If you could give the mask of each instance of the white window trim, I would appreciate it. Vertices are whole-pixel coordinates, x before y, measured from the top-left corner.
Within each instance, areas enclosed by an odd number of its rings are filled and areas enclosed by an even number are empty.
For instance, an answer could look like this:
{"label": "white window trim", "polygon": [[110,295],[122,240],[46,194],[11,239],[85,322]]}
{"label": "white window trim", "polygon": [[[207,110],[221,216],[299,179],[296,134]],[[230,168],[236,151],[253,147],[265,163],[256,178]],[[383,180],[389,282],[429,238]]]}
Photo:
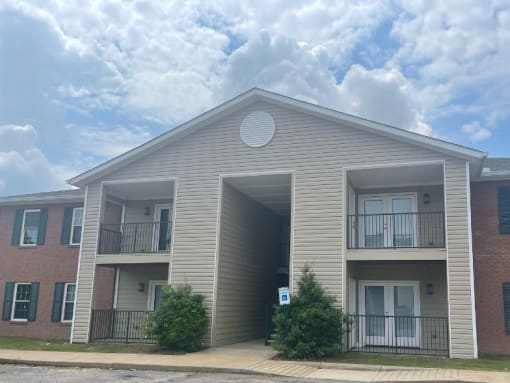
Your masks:
{"label": "white window trim", "polygon": [[155,288],[157,286],[167,286],[169,281],[165,280],[150,280],[149,283],[149,291],[148,298],[147,307],[149,311],[153,311],[154,309]]}
{"label": "white window trim", "polygon": [[[72,218],[70,234],[69,243],[71,245],[80,245],[83,232],[83,220],[84,208],[82,207],[76,207],[74,208],[73,209]],[[73,240],[73,236],[75,223],[75,214],[77,209],[81,209],[82,211],[82,222],[81,229],[82,227],[80,238],[80,242],[73,243],[75,242],[71,241]]]}
{"label": "white window trim", "polygon": [[[65,283],[61,310],[61,322],[64,323],[69,323],[73,322],[74,316],[74,306],[76,302],[76,284],[74,283]],[[73,302],[73,318],[70,320],[64,320],[65,311],[65,307],[66,303],[71,303],[67,301],[66,300],[68,287],[73,284],[75,287],[75,294]]]}
{"label": "white window trim", "polygon": [[24,244],[24,238],[25,224],[26,214],[29,213],[33,212],[37,212],[41,213],[41,209],[28,209],[23,211],[23,217],[20,235],[20,241],[19,245],[25,247],[29,246],[27,247],[37,246],[37,242],[39,238],[39,229],[37,234],[36,243],[32,244]]}
{"label": "white window trim", "polygon": [[[19,285],[32,285],[32,283],[28,282],[18,282],[20,283],[15,283],[15,285],[13,293],[13,298],[11,310],[11,321],[24,322],[28,321],[28,318],[14,318],[15,310],[15,305],[17,301],[16,298],[17,293],[17,289]],[[30,304],[31,300],[28,300],[29,304]]]}
{"label": "white window trim", "polygon": [[[173,202],[171,203],[160,203],[154,205],[154,216],[153,220],[154,224],[153,228],[153,244],[152,242],[153,251],[158,251],[159,243],[159,226],[156,225],[157,222],[159,222],[161,211],[163,209],[169,209],[169,218],[168,222],[173,226]],[[171,253],[172,249],[171,246],[171,242],[169,243],[170,248],[169,250]],[[172,230],[169,234],[172,235]],[[158,228],[156,231],[156,227]]]}
{"label": "white window trim", "polygon": [[366,199],[386,198],[413,197],[413,204],[414,212],[417,213],[418,207],[418,203],[417,192],[403,192],[401,193],[393,193],[371,194],[359,194],[358,200],[359,206],[359,210],[360,210],[359,214],[364,214],[364,205],[362,202]]}

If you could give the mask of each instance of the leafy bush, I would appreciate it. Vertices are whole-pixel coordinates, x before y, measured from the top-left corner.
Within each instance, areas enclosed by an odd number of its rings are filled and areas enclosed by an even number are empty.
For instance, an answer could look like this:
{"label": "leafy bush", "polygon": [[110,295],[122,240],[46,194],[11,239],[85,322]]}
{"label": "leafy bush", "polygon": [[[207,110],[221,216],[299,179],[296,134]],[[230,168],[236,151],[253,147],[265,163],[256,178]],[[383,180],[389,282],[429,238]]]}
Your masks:
{"label": "leafy bush", "polygon": [[165,287],[162,292],[161,302],[157,308],[147,321],[146,330],[147,335],[157,340],[158,344],[169,349],[176,350],[182,350],[190,352],[199,350],[202,346],[202,339],[207,330],[208,319],[203,304],[203,296],[194,294],[190,285],[174,287],[169,286]]}
{"label": "leafy bush", "polygon": [[273,319],[276,331],[275,341],[273,344],[275,349],[281,352],[284,357],[292,359],[302,359],[319,358],[341,352],[343,325],[346,321],[346,317],[339,308],[334,307],[335,298],[326,294],[324,290],[316,280],[313,272],[305,265],[301,279],[298,283],[298,294],[291,297],[291,303],[286,306],[276,306]]}

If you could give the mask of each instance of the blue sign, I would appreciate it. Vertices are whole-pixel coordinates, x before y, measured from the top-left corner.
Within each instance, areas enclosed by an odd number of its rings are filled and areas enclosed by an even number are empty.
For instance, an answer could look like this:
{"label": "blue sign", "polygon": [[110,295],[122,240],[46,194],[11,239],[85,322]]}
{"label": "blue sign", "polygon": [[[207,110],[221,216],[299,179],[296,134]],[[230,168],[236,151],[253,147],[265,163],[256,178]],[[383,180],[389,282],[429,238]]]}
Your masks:
{"label": "blue sign", "polygon": [[287,287],[282,287],[278,289],[279,297],[279,304],[281,305],[285,305],[290,304],[290,297],[289,288]]}

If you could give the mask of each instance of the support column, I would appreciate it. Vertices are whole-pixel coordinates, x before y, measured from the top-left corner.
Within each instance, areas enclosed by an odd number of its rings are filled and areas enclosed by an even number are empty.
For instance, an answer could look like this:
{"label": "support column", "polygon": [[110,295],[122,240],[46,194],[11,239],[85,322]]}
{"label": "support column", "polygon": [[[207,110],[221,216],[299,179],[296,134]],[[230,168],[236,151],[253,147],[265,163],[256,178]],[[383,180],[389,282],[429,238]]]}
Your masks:
{"label": "support column", "polygon": [[293,232],[294,238],[290,261],[291,265],[291,288],[293,292],[297,292],[297,286],[302,274],[303,266],[309,265],[319,281],[328,293],[333,295],[336,299],[336,304],[340,307],[344,306],[343,270],[344,265],[343,252],[343,233],[344,227],[342,205],[343,191],[343,178],[340,172],[325,173],[323,168],[312,169],[308,172],[300,171],[295,174],[293,222]]}
{"label": "support column", "polygon": [[470,195],[470,186],[469,163],[464,160],[451,160],[445,161],[445,205],[447,249],[448,305],[449,309],[450,349],[450,358],[477,358],[476,327],[474,300],[473,266],[471,236]]}
{"label": "support column", "polygon": [[101,183],[96,184],[88,185],[85,190],[84,217],[84,221],[78,266],[77,277],[77,287],[74,314],[74,318],[71,335],[71,343],[87,343],[89,340],[89,334],[91,313],[93,302],[95,271],[96,267],[95,262],[99,237],[99,227],[101,219],[101,212],[104,206]]}

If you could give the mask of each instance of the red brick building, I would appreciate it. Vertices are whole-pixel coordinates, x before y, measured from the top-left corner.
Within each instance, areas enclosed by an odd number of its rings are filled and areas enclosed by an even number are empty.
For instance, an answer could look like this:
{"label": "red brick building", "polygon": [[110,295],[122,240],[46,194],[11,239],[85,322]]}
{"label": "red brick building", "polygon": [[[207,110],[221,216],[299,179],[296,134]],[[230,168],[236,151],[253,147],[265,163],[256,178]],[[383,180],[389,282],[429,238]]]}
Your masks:
{"label": "red brick building", "polygon": [[510,159],[486,159],[482,176],[482,182],[474,182],[471,186],[471,200],[475,286],[478,345],[479,352],[484,353],[510,354]]}
{"label": "red brick building", "polygon": [[[83,193],[79,189],[55,192],[0,198],[0,295],[2,299],[2,317],[0,323],[0,335],[27,336],[48,339],[69,339],[73,319],[75,286],[83,220]],[[98,271],[99,283],[110,290],[113,283],[113,269],[101,268]],[[94,305],[101,308],[111,308],[113,297],[103,296]]]}

